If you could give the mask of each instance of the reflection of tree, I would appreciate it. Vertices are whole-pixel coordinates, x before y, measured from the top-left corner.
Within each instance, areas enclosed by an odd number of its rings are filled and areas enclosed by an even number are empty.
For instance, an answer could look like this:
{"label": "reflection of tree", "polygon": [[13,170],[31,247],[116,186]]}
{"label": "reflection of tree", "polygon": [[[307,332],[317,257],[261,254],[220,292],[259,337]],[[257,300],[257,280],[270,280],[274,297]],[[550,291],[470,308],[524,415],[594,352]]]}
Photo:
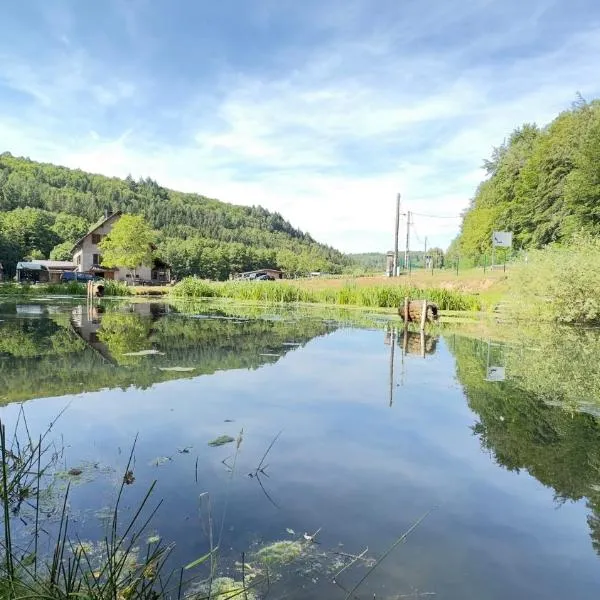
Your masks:
{"label": "reflection of tree", "polygon": [[[561,502],[586,499],[591,512],[588,519],[593,546],[600,555],[600,420],[591,414],[576,412],[549,403],[548,389],[541,395],[529,391],[541,385],[537,380],[526,379],[526,369],[522,369],[517,380],[493,383],[485,382],[486,358],[485,345],[476,340],[456,337],[455,344],[451,344],[457,360],[457,375],[464,388],[470,408],[478,415],[479,421],[473,428],[485,449],[492,452],[497,463],[510,470],[524,469],[546,486],[553,488],[557,500]],[[570,364],[571,371],[578,368]]]}
{"label": "reflection of tree", "polygon": [[112,356],[121,364],[138,364],[143,357],[124,356],[128,353],[148,349],[148,339],[152,324],[150,318],[144,318],[137,313],[106,312],[101,319],[101,324],[97,334],[99,340],[105,343]]}
{"label": "reflection of tree", "polygon": [[[131,306],[110,308],[103,314],[95,312],[89,318],[85,307],[48,318],[14,319],[0,324],[0,403],[134,385],[144,388],[160,381],[213,373],[218,370],[237,369],[254,369],[277,360],[277,356],[263,356],[270,354],[283,355],[315,337],[331,331],[335,326],[316,319],[273,320],[238,317],[232,312],[213,312],[212,318],[198,318],[177,314],[165,318],[165,307],[159,304],[135,304]],[[123,354],[151,348],[158,350],[161,355],[124,357]],[[162,370],[171,367],[191,367],[194,371],[186,372]]]}

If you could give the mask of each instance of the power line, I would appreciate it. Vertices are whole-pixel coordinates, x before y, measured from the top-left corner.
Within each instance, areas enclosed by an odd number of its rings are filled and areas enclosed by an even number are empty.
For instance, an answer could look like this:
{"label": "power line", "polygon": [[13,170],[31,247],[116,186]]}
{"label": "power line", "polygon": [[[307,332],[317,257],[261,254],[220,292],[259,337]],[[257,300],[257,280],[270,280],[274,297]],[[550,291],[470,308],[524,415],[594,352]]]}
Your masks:
{"label": "power line", "polygon": [[411,211],[411,214],[414,215],[430,218],[454,219],[460,218],[462,218],[462,215],[435,215],[431,214],[419,213]]}

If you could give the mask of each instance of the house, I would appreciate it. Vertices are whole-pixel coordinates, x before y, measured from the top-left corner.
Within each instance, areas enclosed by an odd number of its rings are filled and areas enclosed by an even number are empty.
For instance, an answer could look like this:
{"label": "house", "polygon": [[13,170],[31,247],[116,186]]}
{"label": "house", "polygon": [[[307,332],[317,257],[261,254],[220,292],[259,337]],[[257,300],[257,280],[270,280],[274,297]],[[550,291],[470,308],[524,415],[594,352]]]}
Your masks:
{"label": "house", "polygon": [[72,250],[73,254],[73,261],[77,272],[91,274],[106,279],[135,283],[149,283],[158,285],[170,282],[170,266],[156,258],[151,265],[141,265],[135,270],[136,278],[134,282],[133,275],[129,269],[117,266],[111,267],[102,266],[102,257],[99,245],[104,238],[110,233],[114,225],[118,222],[122,215],[120,211],[110,215],[106,214],[104,218],[93,226],[83,237],[76,242]]}

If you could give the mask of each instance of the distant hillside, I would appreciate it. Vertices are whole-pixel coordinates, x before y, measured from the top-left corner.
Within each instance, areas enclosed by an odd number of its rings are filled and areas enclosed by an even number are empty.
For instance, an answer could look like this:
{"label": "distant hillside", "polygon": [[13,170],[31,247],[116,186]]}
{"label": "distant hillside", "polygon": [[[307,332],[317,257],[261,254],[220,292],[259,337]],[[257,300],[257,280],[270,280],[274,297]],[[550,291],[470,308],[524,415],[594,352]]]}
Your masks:
{"label": "distant hillside", "polygon": [[367,253],[355,253],[346,255],[354,263],[356,267],[364,269],[367,272],[374,272],[381,273],[385,272],[386,264],[386,254],[374,252]]}
{"label": "distant hillside", "polygon": [[179,277],[192,274],[217,279],[227,278],[230,272],[250,270],[269,266],[300,274],[315,271],[338,273],[352,262],[337,250],[317,242],[309,235],[295,228],[280,215],[258,206],[252,207],[233,205],[192,193],[183,193],[165,188],[149,178],[136,181],[130,176],[123,180],[14,157],[9,153],[0,154],[0,259],[9,275],[13,273],[17,261],[27,255],[43,257],[65,257],[71,243],[106,211],[120,210],[127,213],[142,214],[159,233],[159,255],[172,265],[174,274]]}
{"label": "distant hillside", "polygon": [[600,101],[587,102],[580,98],[571,109],[560,114],[548,126],[541,128],[534,124],[526,124],[514,130],[506,142],[494,149],[492,156],[483,163],[489,177],[480,184],[464,216],[460,234],[450,247],[449,254],[477,262],[491,250],[491,235],[493,230],[513,231],[515,248],[539,248],[551,243],[565,243],[580,231],[600,236]]}

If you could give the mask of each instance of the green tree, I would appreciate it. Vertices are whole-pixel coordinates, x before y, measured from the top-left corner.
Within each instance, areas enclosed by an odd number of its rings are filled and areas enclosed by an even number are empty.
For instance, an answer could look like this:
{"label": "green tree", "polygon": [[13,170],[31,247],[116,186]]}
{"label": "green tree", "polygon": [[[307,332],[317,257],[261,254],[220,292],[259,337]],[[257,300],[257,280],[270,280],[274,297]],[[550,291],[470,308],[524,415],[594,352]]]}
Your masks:
{"label": "green tree", "polygon": [[73,253],[72,254],[73,243],[69,241],[65,241],[58,244],[50,251],[49,257],[51,260],[68,261],[72,259]]}
{"label": "green tree", "polygon": [[153,249],[155,234],[145,219],[139,215],[123,215],[115,224],[110,233],[100,242],[99,247],[102,252],[102,265],[106,267],[123,267],[132,271],[135,278],[135,272],[138,267],[144,265],[151,265],[154,253]]}
{"label": "green tree", "polygon": [[81,217],[59,212],[56,216],[54,223],[50,229],[63,241],[67,241],[73,244],[87,233],[89,226],[88,222]]}

